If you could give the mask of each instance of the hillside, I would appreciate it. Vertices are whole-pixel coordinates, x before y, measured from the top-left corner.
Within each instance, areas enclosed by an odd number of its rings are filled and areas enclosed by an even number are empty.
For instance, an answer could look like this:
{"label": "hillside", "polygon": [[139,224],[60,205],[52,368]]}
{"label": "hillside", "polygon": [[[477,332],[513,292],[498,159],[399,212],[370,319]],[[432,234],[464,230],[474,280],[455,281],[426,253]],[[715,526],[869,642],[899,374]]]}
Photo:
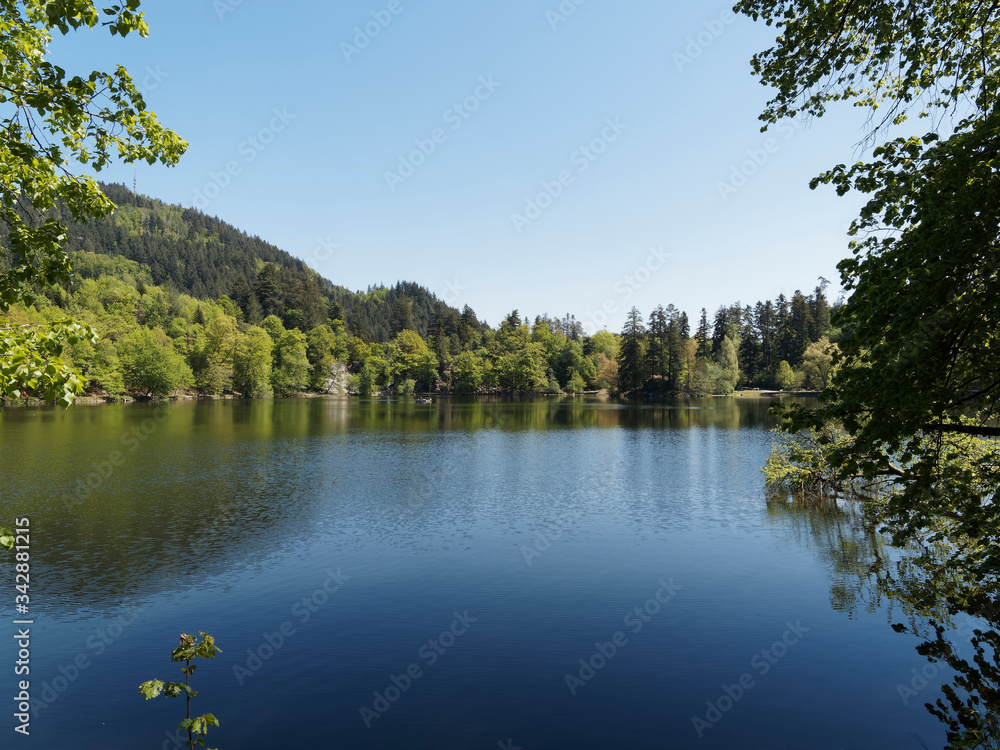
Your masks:
{"label": "hillside", "polygon": [[[273,313],[290,325],[308,330],[330,318],[343,319],[349,332],[367,341],[387,342],[412,319],[412,326],[424,337],[436,327],[457,334],[461,312],[437,299],[435,295],[417,283],[401,282],[392,287],[377,286],[356,293],[325,279],[293,256],[256,236],[252,236],[213,216],[134,193],[121,184],[102,184],[102,190],[119,207],[111,217],[87,224],[74,224],[67,210],[57,210],[58,218],[70,227],[66,248],[72,253],[81,251],[123,257],[148,267],[153,283],[202,299],[218,299],[226,295],[240,306],[248,323],[256,323]],[[475,314],[469,311],[465,318],[475,320]]]}

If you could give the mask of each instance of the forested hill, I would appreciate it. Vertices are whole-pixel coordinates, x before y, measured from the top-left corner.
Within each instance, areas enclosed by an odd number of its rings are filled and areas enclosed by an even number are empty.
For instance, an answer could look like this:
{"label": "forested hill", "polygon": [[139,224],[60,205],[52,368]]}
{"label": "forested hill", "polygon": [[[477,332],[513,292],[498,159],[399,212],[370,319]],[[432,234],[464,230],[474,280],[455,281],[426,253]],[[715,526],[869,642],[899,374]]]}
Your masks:
{"label": "forested hill", "polygon": [[318,275],[303,262],[258,237],[250,235],[215,217],[140,195],[120,184],[102,184],[102,190],[118,207],[113,216],[86,224],[74,224],[66,208],[59,211],[59,217],[69,228],[66,248],[72,253],[82,251],[127,258],[149,268],[153,283],[202,299],[218,299],[226,295],[241,307],[246,321],[255,324],[271,313],[306,331],[332,317],[344,320],[348,331],[367,341],[387,342],[412,315],[414,329],[424,337],[436,326],[457,327],[461,312],[444,304],[425,288],[415,283],[398,283],[393,287],[371,287],[365,292],[352,292]]}
{"label": "forested hill", "polygon": [[[88,224],[73,226],[68,235],[67,249],[71,252],[81,250],[128,258],[148,267],[156,285],[168,285],[198,298],[217,298],[228,294],[238,279],[254,279],[262,262],[297,271],[307,270],[305,264],[273,245],[239,230],[227,223],[196,210],[168,204],[133,192],[119,184],[102,184],[102,191],[119,207],[111,217]],[[73,222],[67,210],[60,218],[68,227]]]}

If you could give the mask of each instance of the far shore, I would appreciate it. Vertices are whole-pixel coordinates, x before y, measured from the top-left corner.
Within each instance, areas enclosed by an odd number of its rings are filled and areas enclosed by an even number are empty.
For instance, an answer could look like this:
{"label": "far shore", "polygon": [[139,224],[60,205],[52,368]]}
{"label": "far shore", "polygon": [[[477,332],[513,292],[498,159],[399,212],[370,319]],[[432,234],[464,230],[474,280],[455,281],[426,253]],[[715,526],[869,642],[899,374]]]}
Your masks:
{"label": "far shore", "polygon": [[[817,397],[821,391],[790,391],[759,389],[737,390],[729,394],[708,394],[701,396],[690,394],[656,394],[658,398],[640,397],[627,398],[610,394],[607,390],[591,391],[575,394],[516,393],[512,392],[478,394],[420,393],[401,395],[385,392],[376,392],[365,398],[387,399],[392,398],[401,400],[417,398],[447,399],[460,398],[514,398],[518,399],[599,397],[605,399],[620,397],[623,401],[639,403],[662,400],[701,398],[763,397],[774,398],[783,396],[802,397]],[[77,397],[73,405],[86,406],[129,403],[154,403],[188,401],[227,401],[293,399],[317,399],[338,400],[359,399],[363,397],[356,394],[300,393],[280,397],[268,396],[246,399],[238,394],[202,395],[186,393],[162,397],[116,397],[89,394]],[[38,399],[20,399],[0,404],[0,408],[7,407],[52,406],[56,404]]]}

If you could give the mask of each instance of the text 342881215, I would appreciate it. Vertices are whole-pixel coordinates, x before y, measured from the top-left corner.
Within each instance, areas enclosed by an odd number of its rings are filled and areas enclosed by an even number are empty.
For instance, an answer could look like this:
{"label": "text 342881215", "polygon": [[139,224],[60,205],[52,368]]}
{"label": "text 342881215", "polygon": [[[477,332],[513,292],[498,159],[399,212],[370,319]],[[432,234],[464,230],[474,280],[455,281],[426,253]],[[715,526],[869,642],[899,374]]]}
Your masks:
{"label": "text 342881215", "polygon": [[15,562],[15,605],[19,618],[14,620],[14,625],[18,628],[14,636],[18,650],[14,668],[15,674],[20,678],[16,686],[18,691],[14,697],[17,710],[14,714],[16,722],[14,730],[25,735],[29,735],[30,719],[30,647],[30,626],[33,621],[28,618],[30,575],[30,523],[27,517],[15,519]]}

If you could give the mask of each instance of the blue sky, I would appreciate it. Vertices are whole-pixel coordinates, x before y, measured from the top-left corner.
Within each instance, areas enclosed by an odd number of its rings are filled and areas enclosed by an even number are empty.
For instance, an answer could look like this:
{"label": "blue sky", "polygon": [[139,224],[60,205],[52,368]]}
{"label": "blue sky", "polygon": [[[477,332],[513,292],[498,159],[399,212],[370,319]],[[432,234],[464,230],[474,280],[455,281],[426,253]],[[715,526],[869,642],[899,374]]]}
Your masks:
{"label": "blue sky", "polygon": [[[770,45],[774,30],[729,13],[730,5],[659,0],[512,0],[490,3],[402,0],[266,4],[258,0],[151,0],[144,4],[150,38],[111,39],[101,30],[56,39],[51,58],[73,72],[125,64],[159,118],[191,144],[177,168],[138,166],[138,191],[172,203],[198,207],[301,258],[329,279],[350,289],[414,280],[457,307],[467,304],[494,326],[513,307],[530,316],[575,314],[591,331],[603,325],[617,332],[632,304],[647,316],[654,305],[674,303],[694,318],[700,309],[811,290],[820,275],[837,283],[836,263],[848,254],[846,230],[861,204],[855,195],[839,199],[831,189],[808,190],[809,178],[838,163],[855,160],[864,120],[848,109],[809,123],[791,123],[762,135],[757,117],[769,94],[750,73],[751,54]],[[132,167],[106,169],[101,179],[131,183]]]}

